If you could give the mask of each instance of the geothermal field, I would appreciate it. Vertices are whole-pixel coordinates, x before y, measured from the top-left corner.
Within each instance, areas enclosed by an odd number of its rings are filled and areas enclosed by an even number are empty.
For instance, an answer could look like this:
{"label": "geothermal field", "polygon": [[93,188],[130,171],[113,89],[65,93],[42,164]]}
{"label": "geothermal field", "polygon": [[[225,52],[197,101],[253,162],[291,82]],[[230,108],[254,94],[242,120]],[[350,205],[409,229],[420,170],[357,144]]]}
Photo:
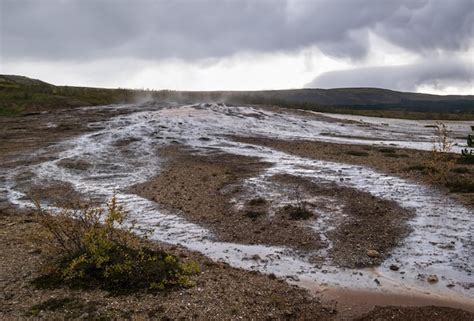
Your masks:
{"label": "geothermal field", "polygon": [[[212,261],[247,271],[256,271],[307,290],[325,306],[335,306],[341,316],[365,312],[378,305],[400,305],[405,306],[440,305],[474,311],[474,211],[470,194],[453,194],[432,183],[416,170],[430,158],[435,140],[434,129],[435,121],[418,121],[320,113],[271,107],[240,106],[221,103],[204,103],[188,104],[146,102],[139,104],[99,106],[30,114],[20,118],[2,118],[1,207],[21,212],[33,207],[32,196],[40,196],[43,206],[54,211],[57,202],[66,199],[107,202],[114,194],[135,223],[135,233],[151,229],[150,240],[200,253]],[[466,147],[466,140],[472,121],[447,121],[454,154]]]}

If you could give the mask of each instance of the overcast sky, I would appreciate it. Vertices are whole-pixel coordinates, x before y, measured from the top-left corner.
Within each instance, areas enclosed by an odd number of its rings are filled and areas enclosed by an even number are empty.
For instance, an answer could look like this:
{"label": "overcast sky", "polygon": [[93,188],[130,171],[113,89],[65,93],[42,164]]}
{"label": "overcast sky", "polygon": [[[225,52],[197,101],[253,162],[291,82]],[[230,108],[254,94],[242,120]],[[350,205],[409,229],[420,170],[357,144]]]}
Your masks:
{"label": "overcast sky", "polygon": [[0,73],[19,74],[41,79],[56,84],[114,87],[201,90],[219,90],[223,89],[244,90],[314,87],[324,88],[341,87],[382,87],[397,90],[449,94],[474,94],[474,0],[190,0],[0,0]]}

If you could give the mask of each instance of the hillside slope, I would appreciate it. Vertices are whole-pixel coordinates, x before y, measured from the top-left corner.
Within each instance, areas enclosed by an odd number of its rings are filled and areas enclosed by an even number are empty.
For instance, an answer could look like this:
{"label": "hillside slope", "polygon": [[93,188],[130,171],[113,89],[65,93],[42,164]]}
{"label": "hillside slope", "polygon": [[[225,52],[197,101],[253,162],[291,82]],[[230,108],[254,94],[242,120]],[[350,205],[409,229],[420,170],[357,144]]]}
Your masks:
{"label": "hillside slope", "polygon": [[213,101],[220,101],[228,103],[243,104],[277,105],[290,108],[300,108],[318,111],[348,113],[388,117],[438,119],[474,119],[474,95],[451,95],[445,96],[416,93],[400,92],[377,88],[302,89],[286,90],[244,91],[214,91],[200,92],[159,90],[152,91],[62,86],[57,86],[35,79],[13,75],[0,75],[0,115],[14,115],[53,108],[66,108],[70,107],[134,102],[141,97],[162,101],[176,101],[186,103]]}

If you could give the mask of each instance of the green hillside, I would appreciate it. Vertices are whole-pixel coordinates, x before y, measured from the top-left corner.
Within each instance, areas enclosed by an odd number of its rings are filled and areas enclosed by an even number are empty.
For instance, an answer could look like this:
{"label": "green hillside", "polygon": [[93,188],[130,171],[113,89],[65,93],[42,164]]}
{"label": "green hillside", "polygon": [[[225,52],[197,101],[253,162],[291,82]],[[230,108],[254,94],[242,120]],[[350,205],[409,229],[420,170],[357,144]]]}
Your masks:
{"label": "green hillside", "polygon": [[400,92],[376,88],[305,89],[258,91],[228,91],[190,92],[162,90],[158,91],[61,86],[56,86],[42,81],[21,76],[9,75],[0,75],[0,115],[11,116],[57,108],[71,108],[80,106],[103,105],[117,103],[129,103],[145,97],[159,101],[174,101],[188,103],[213,101],[240,104],[275,105],[290,108],[298,108],[324,112],[357,114],[375,116],[421,119],[449,119],[474,120],[474,95],[465,96],[453,95],[446,96]]}

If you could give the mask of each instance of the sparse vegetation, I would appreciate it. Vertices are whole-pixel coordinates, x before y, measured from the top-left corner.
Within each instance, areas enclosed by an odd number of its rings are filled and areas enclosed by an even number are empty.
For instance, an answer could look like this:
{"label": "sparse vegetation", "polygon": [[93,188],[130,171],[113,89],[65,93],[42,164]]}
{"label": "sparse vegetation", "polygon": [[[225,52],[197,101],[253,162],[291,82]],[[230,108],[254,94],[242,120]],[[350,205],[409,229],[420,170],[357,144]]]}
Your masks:
{"label": "sparse vegetation", "polygon": [[446,183],[446,187],[451,191],[449,192],[458,193],[474,193],[474,180],[470,179],[463,179],[459,179],[451,180],[447,182]]}
{"label": "sparse vegetation", "polygon": [[288,214],[290,219],[295,220],[305,220],[310,218],[313,217],[313,213],[309,210],[306,203],[303,199],[302,194],[300,190],[300,186],[298,184],[295,188],[294,192],[294,196],[295,200],[294,204],[289,204],[284,206],[283,208],[284,212]]}
{"label": "sparse vegetation", "polygon": [[250,206],[258,206],[265,205],[267,202],[264,198],[260,197],[256,198],[254,198],[249,201],[248,204]]}
{"label": "sparse vegetation", "polygon": [[453,169],[455,160],[450,153],[452,149],[453,145],[452,141],[449,137],[450,130],[448,129],[447,125],[441,122],[437,122],[434,128],[435,132],[434,133],[433,146],[432,150],[431,157],[425,160],[426,166],[429,170],[426,172],[430,177],[431,181],[437,182],[446,183],[449,172]]}
{"label": "sparse vegetation", "polygon": [[474,153],[471,149],[470,152],[467,148],[461,151],[462,158],[462,162],[465,163],[470,164],[474,164]]}
{"label": "sparse vegetation", "polygon": [[360,157],[364,157],[369,156],[369,153],[368,152],[353,150],[349,150],[351,151],[347,151],[346,154],[348,155]]}
{"label": "sparse vegetation", "polygon": [[180,263],[178,258],[163,251],[154,249],[148,246],[132,232],[133,225],[126,227],[127,213],[117,204],[115,195],[108,204],[106,209],[90,205],[78,205],[74,208],[69,207],[60,209],[59,213],[53,213],[44,209],[37,203],[37,211],[38,221],[42,229],[35,238],[46,257],[46,275],[36,280],[37,286],[52,286],[64,284],[76,287],[96,287],[119,293],[141,289],[156,290],[161,290],[175,286],[192,287],[193,283],[189,276],[197,273],[200,269],[193,263]]}
{"label": "sparse vegetation", "polygon": [[265,213],[263,211],[255,210],[248,210],[245,212],[245,216],[254,220],[260,217],[265,216]]}

